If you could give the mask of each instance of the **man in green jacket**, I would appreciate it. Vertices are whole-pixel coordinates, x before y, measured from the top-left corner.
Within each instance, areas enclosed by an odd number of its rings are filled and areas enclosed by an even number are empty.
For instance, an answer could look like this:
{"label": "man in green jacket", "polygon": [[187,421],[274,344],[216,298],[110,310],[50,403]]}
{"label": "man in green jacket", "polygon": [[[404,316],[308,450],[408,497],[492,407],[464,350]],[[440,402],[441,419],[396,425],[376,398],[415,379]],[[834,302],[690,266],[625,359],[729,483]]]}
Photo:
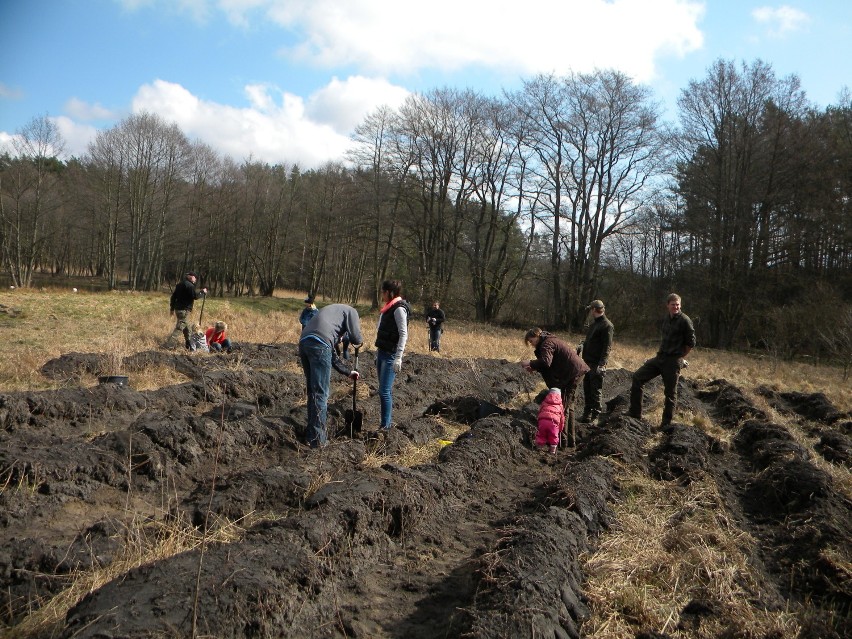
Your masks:
{"label": "man in green jacket", "polygon": [[685,358],[696,345],[695,331],[691,319],[681,311],[681,297],[673,293],[667,297],[668,316],[662,321],[662,337],[661,344],[656,356],[646,361],[633,375],[628,416],[641,419],[642,412],[643,386],[658,375],[663,377],[665,403],[660,427],[665,427],[671,423],[677,403],[677,385],[682,368],[687,366]]}

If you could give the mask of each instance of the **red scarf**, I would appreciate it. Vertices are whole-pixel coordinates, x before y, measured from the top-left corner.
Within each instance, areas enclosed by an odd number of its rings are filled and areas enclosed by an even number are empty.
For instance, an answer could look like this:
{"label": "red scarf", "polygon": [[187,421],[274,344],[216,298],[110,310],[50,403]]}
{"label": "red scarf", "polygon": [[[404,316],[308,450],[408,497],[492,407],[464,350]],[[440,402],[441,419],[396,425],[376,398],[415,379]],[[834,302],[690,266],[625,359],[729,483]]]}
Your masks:
{"label": "red scarf", "polygon": [[396,303],[402,300],[401,296],[397,296],[391,300],[380,310],[380,314],[383,314]]}

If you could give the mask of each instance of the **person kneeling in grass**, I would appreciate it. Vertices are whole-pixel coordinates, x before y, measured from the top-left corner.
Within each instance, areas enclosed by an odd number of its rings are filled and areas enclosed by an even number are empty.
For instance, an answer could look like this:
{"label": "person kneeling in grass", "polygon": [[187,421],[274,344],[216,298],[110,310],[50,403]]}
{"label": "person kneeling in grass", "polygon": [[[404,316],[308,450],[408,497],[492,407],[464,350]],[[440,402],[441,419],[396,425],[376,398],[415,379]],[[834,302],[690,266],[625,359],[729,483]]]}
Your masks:
{"label": "person kneeling in grass", "polygon": [[218,352],[225,351],[229,353],[233,350],[231,341],[227,336],[227,324],[223,321],[217,321],[213,327],[207,329],[206,334],[206,339],[211,351]]}

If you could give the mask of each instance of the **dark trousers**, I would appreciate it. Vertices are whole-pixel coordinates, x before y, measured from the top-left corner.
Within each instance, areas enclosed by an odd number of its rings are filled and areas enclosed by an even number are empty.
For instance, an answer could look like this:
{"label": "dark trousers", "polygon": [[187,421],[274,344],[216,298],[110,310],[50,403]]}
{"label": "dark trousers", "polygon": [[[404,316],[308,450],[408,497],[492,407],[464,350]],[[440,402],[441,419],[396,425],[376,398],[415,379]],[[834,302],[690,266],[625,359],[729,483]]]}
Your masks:
{"label": "dark trousers", "polygon": [[668,425],[672,420],[677,402],[677,385],[680,373],[680,358],[675,356],[666,356],[658,355],[646,361],[633,375],[630,398],[630,415],[639,418],[642,413],[642,406],[643,388],[646,383],[658,376],[662,376],[664,387],[664,396],[665,400],[662,421],[662,425]]}
{"label": "dark trousers", "polygon": [[574,406],[578,387],[581,381],[579,377],[571,383],[560,387],[564,410],[566,417],[564,431],[570,440],[570,446],[576,446]]}
{"label": "dark trousers", "polygon": [[584,414],[598,413],[602,412],[602,391],[604,375],[595,372],[596,367],[593,363],[586,362],[589,366],[591,370],[585,374],[583,381],[584,399]]}
{"label": "dark trousers", "polygon": [[430,351],[435,351],[440,352],[440,344],[442,331],[441,327],[437,326],[429,326]]}

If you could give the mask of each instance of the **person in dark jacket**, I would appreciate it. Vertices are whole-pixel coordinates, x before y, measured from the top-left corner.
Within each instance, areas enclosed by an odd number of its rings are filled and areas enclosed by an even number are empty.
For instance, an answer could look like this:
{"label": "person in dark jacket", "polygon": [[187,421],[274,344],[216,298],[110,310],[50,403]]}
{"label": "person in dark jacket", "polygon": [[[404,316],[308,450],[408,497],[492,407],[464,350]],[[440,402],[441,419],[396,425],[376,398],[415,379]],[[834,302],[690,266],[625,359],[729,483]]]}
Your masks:
{"label": "person in dark jacket", "polygon": [[553,335],[539,328],[532,328],[525,334],[525,342],[534,348],[536,359],[522,362],[522,366],[529,372],[538,371],[549,388],[560,388],[564,409],[567,417],[565,427],[570,437],[570,446],[576,446],[576,440],[574,418],[574,403],[577,389],[583,377],[589,370],[588,365],[580,358],[575,349]]}
{"label": "person in dark jacket", "polygon": [[579,347],[583,361],[588,365],[590,370],[583,379],[584,397],[584,412],[579,421],[584,422],[594,422],[602,410],[602,393],[603,381],[613,341],[614,327],[610,320],[605,316],[605,304],[600,300],[594,300],[587,306],[586,310],[591,312],[592,320],[589,326],[584,340]]}
{"label": "person in dark jacket", "polygon": [[309,295],[304,301],[305,306],[300,314],[299,321],[303,329],[318,312],[313,295]]}
{"label": "person in dark jacket", "polygon": [[299,344],[299,354],[306,380],[308,420],[306,435],[307,442],[311,448],[320,448],[326,446],[328,437],[326,426],[328,401],[332,368],[351,379],[356,380],[360,377],[358,371],[348,368],[337,355],[334,348],[343,332],[348,332],[354,346],[358,349],[363,341],[358,313],[353,307],[343,304],[331,304],[324,307],[312,318],[301,332]]}
{"label": "person in dark jacket", "polygon": [[181,334],[184,338],[185,348],[190,349],[190,327],[188,318],[193,309],[194,301],[207,293],[207,288],[202,288],[199,292],[195,287],[197,274],[191,271],[186,273],[183,280],[177,284],[170,298],[170,315],[176,315],[176,325],[166,342],[167,348],[177,348]]}
{"label": "person in dark jacket", "polygon": [[656,356],[648,360],[633,374],[631,387],[629,416],[639,419],[642,414],[643,387],[647,382],[660,375],[663,379],[665,400],[661,424],[663,428],[671,423],[677,403],[677,385],[681,371],[687,364],[685,358],[696,345],[695,331],[691,319],[681,311],[681,297],[673,292],[667,299],[668,316],[662,321],[662,335],[661,344]]}
{"label": "person in dark jacket", "polygon": [[392,387],[397,373],[401,371],[403,356],[408,336],[407,326],[410,313],[410,305],[401,297],[402,283],[396,280],[387,280],[382,283],[381,294],[383,305],[380,312],[375,343],[377,349],[376,364],[379,387],[380,409],[380,431],[386,431],[391,428],[392,406]]}
{"label": "person in dark jacket", "polygon": [[431,309],[426,313],[427,324],[429,331],[429,335],[430,351],[440,352],[440,343],[443,330],[442,326],[446,319],[446,314],[440,307],[439,301],[434,301]]}

